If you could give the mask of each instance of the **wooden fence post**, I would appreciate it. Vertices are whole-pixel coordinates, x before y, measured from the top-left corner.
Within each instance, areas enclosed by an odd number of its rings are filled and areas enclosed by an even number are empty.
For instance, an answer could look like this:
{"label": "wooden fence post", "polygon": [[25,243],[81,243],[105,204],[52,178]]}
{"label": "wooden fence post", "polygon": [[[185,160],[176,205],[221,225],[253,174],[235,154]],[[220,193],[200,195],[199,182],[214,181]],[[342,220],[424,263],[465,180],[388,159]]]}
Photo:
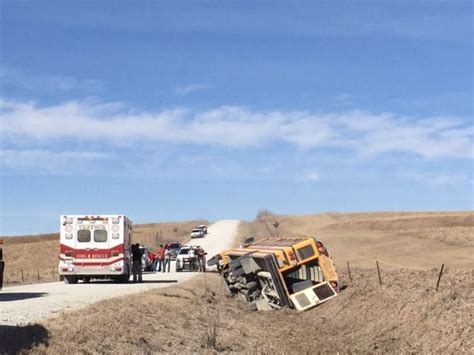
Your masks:
{"label": "wooden fence post", "polygon": [[444,267],[444,264],[442,264],[438,278],[436,286],[436,293],[438,290],[440,282]]}
{"label": "wooden fence post", "polygon": [[378,260],[376,262],[378,274],[378,277],[380,286],[382,286],[382,281],[380,271]]}
{"label": "wooden fence post", "polygon": [[347,262],[347,266],[349,278],[351,283],[352,283],[352,278],[350,269],[349,262]]}
{"label": "wooden fence post", "polygon": [[38,269],[37,271],[37,276],[38,282],[40,279],[40,274]]}
{"label": "wooden fence post", "polygon": [[24,281],[24,274],[22,268],[21,270],[21,279],[23,283]]}

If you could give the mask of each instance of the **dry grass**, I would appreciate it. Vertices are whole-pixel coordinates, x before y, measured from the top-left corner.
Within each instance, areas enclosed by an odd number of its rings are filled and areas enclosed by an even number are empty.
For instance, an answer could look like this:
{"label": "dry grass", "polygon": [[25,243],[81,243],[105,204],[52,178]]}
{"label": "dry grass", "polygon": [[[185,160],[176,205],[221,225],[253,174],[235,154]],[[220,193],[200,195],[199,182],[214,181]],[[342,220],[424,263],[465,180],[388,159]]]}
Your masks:
{"label": "dry grass", "polygon": [[[347,286],[337,298],[309,311],[300,313],[289,310],[269,312],[251,312],[246,304],[221,292],[222,283],[217,274],[201,275],[186,283],[131,296],[107,300],[77,311],[64,313],[39,325],[31,325],[42,335],[31,339],[43,339],[22,347],[27,352],[52,354],[59,353],[188,353],[194,352],[299,353],[474,353],[472,324],[474,304],[474,275],[472,269],[473,213],[379,213],[375,214],[329,214],[310,216],[271,216],[249,223],[240,223],[237,243],[249,236],[267,236],[269,227],[277,230],[272,233],[279,236],[314,235],[325,241],[334,254],[343,285]],[[18,337],[24,335],[24,330],[10,331],[4,337],[0,326],[0,342],[6,351],[16,346]],[[435,291],[439,267],[445,259],[448,268],[441,281],[439,292]],[[384,286],[379,286],[374,260],[379,258]],[[345,266],[346,260],[351,261],[353,282],[349,283]],[[272,226],[277,220],[278,228]]]}
{"label": "dry grass", "polygon": [[[56,280],[58,277],[57,267],[59,254],[59,234],[49,234],[37,236],[10,237],[4,238],[4,257],[6,265],[5,274],[5,284],[13,284],[43,282]],[[156,248],[159,244],[168,242],[177,241],[183,242],[187,241],[191,230],[197,225],[202,224],[207,224],[207,221],[199,220],[194,221],[145,224],[134,226],[134,241]],[[41,278],[38,281],[38,272]]]}
{"label": "dry grass", "polygon": [[[434,267],[438,267],[443,263],[458,269],[474,269],[474,212],[442,212],[434,213],[412,212],[385,212],[383,213],[357,213],[349,214],[335,213],[301,216],[284,216],[279,215],[261,218],[242,228],[247,228],[243,233],[258,238],[272,236],[315,236],[325,242],[332,253],[337,263],[344,264],[348,261],[352,264],[361,267],[373,267],[375,260],[379,260],[387,265],[404,268],[429,270]],[[279,227],[274,227],[276,221]]]}
{"label": "dry grass", "polygon": [[[473,301],[473,275],[469,272],[448,273],[444,278],[439,292],[434,291],[437,271],[382,270],[386,286],[379,287],[375,269],[353,269],[354,283],[347,285],[338,298],[309,311],[299,313],[289,310],[269,312],[253,312],[237,299],[230,299],[226,292],[219,297],[220,278],[214,274],[201,275],[183,285],[105,301],[93,305],[83,310],[65,313],[43,324],[35,325],[39,330],[47,329],[49,336],[41,344],[33,346],[33,353],[61,354],[84,353],[183,353],[213,351],[281,353],[334,353],[339,352],[374,353],[470,353],[473,349],[472,311]],[[15,346],[15,338],[10,331],[10,338],[2,338],[0,329],[0,341],[8,352],[8,346]],[[219,320],[215,341],[209,341],[209,331],[218,316]]]}

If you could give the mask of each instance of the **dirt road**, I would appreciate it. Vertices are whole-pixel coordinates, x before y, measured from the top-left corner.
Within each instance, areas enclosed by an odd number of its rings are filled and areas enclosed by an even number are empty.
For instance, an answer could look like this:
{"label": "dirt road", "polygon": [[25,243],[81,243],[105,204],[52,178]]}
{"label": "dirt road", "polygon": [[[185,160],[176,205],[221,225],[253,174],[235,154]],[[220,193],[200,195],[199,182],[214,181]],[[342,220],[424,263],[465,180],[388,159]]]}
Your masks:
{"label": "dirt road", "polygon": [[[45,319],[60,311],[67,309],[77,309],[98,301],[109,298],[133,294],[155,288],[164,287],[190,279],[196,273],[176,273],[172,264],[171,273],[156,273],[144,274],[144,283],[138,284],[117,284],[105,281],[86,284],[67,285],[61,282],[37,284],[4,288],[0,295],[0,324],[13,325],[24,324]],[[237,231],[239,220],[224,220],[212,224],[208,229],[208,234],[205,238],[193,240],[189,243],[201,245],[207,252],[209,257],[231,246]]]}

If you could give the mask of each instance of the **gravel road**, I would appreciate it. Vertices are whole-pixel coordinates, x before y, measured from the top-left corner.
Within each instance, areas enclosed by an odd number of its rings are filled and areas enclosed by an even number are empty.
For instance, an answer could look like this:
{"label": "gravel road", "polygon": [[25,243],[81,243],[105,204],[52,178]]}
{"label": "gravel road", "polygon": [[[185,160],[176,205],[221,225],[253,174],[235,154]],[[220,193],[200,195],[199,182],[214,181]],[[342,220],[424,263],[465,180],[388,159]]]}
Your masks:
{"label": "gravel road", "polygon": [[[89,304],[110,298],[127,295],[167,286],[190,279],[196,273],[176,273],[172,263],[170,273],[154,273],[144,274],[144,282],[137,284],[118,284],[106,281],[100,281],[83,284],[68,285],[61,282],[57,282],[9,287],[4,288],[0,295],[0,324],[9,325],[16,325],[39,321],[52,316],[57,312],[67,309],[76,309],[84,307]],[[205,249],[210,257],[230,247],[237,232],[239,220],[222,220],[211,225],[208,229],[208,234],[205,238],[191,240],[188,244],[200,245]]]}

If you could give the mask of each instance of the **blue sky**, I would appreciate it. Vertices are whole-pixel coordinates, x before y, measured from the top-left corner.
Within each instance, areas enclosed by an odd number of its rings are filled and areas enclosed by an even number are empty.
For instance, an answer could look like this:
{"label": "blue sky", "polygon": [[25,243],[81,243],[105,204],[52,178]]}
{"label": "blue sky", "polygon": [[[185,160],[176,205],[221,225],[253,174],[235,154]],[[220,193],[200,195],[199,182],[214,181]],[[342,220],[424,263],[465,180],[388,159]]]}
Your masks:
{"label": "blue sky", "polygon": [[78,1],[2,1],[1,5],[0,110],[0,235],[56,232],[59,213],[125,213],[136,223],[204,218],[211,220],[226,218],[252,219],[260,208],[268,208],[278,213],[298,214],[331,211],[420,210],[473,210],[473,6],[471,1],[323,1],[268,2]]}

